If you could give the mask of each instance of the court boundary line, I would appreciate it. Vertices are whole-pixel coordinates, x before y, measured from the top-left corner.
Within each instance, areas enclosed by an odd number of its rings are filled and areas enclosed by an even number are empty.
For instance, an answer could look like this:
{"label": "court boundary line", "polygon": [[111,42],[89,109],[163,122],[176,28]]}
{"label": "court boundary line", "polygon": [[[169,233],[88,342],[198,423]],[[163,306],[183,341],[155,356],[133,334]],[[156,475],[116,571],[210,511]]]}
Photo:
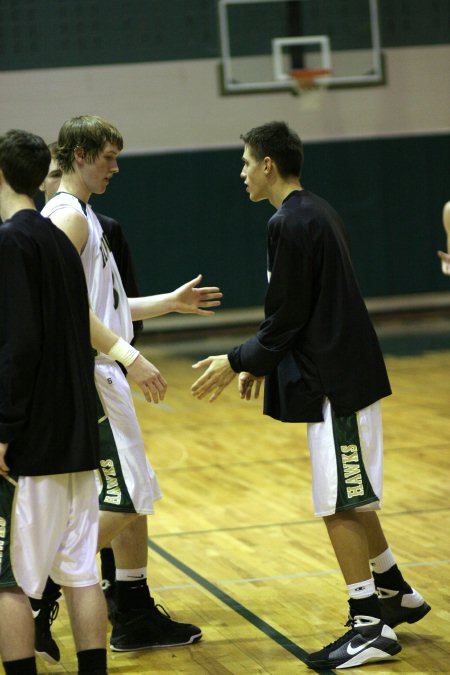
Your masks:
{"label": "court boundary line", "polygon": [[[177,558],[154,542],[148,539],[148,547],[190,578],[220,601],[258,629],[265,635],[306,665],[305,661],[308,653],[291,640],[221,589]],[[322,675],[329,675],[334,674],[334,670],[320,670],[310,669],[313,671],[322,673]]]}
{"label": "court boundary line", "polygon": [[[284,527],[293,527],[309,525],[321,525],[323,520],[314,517],[312,518],[306,518],[302,520],[286,521],[271,523],[255,524],[236,526],[212,528],[208,528],[197,530],[190,530],[175,532],[159,533],[153,535],[153,539],[162,539],[213,534],[225,532],[233,532]],[[449,507],[438,507],[430,509],[418,509],[410,511],[400,511],[389,513],[383,511],[383,519],[390,517],[406,517],[412,515],[425,515],[439,513],[443,513],[447,514],[450,510]]]}
{"label": "court boundary line", "polygon": [[[220,579],[213,582],[217,586],[221,586],[242,585],[248,583],[272,581],[282,581],[294,579],[305,579],[329,576],[338,576],[342,574],[339,569],[326,570],[315,572],[304,572],[256,577],[247,577],[239,579]],[[444,559],[432,561],[423,561],[408,563],[399,563],[399,567],[404,568],[429,567],[444,565],[450,565],[450,559]],[[151,587],[155,591],[167,591],[182,588],[192,588],[196,585],[192,583],[187,584],[167,585],[159,587]]]}

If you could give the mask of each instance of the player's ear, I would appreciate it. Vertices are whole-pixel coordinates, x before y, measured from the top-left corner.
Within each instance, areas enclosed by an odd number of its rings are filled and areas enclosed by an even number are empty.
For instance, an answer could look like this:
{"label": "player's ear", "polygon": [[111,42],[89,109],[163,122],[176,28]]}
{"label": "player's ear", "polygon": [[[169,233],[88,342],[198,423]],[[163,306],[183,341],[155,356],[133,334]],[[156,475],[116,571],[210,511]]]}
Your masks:
{"label": "player's ear", "polygon": [[77,162],[84,160],[85,155],[84,148],[81,146],[76,146],[74,149],[74,157]]}
{"label": "player's ear", "polygon": [[271,172],[273,167],[273,161],[271,157],[267,156],[265,156],[263,161],[264,167],[264,171],[268,176]]}

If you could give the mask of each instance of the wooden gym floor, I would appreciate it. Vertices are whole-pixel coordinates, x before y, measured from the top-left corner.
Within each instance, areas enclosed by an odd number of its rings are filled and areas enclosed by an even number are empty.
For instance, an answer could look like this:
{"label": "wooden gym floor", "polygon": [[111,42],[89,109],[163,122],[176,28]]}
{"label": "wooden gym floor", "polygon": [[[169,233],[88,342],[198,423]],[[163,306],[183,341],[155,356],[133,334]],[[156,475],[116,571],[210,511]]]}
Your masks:
{"label": "wooden gym floor", "polygon": [[[137,410],[153,466],[157,469],[164,496],[154,516],[149,518],[149,581],[154,597],[178,620],[193,622],[203,628],[204,640],[190,647],[120,654],[109,652],[109,673],[135,675],[149,673],[235,675],[260,673],[278,675],[310,672],[304,664],[305,653],[316,650],[343,634],[347,603],[346,592],[321,520],[312,516],[309,464],[305,426],[282,424],[262,416],[260,402],[241,402],[233,385],[213,404],[191,398],[189,388],[195,376],[190,363],[211,353],[222,353],[246,335],[226,338],[140,345],[142,350],[161,370],[170,384],[166,401],[158,406],[146,404],[138,390],[134,390]],[[407,580],[423,594],[433,609],[420,623],[396,628],[403,650],[393,661],[350,670],[355,674],[408,673],[450,673],[449,508],[450,466],[450,324],[445,323],[433,331],[428,324],[394,330],[390,327],[380,332],[394,394],[383,402],[385,441],[385,494],[381,518],[391,546]],[[52,667],[38,659],[39,673],[76,673],[76,658],[63,601],[53,631],[62,649],[61,665]]]}

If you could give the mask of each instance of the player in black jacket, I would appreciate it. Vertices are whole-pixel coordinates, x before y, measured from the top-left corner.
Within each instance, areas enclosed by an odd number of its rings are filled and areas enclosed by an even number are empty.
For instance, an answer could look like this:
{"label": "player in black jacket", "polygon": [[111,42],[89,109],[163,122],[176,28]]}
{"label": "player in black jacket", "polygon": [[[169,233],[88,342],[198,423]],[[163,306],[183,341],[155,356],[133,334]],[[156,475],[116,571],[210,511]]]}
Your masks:
{"label": "player in black jacket", "polygon": [[307,664],[316,669],[357,666],[373,660],[389,659],[401,649],[392,627],[404,621],[411,623],[422,618],[431,609],[420,595],[404,581],[383,533],[375,510],[381,507],[383,450],[380,400],[391,393],[383,357],[355,277],[343,224],[337,213],[325,200],[303,188],[300,182],[303,154],[301,139],[282,122],[273,122],[254,129],[242,136],[245,145],[241,175],[252,202],[268,199],[277,210],[268,223],[268,269],[269,283],[265,303],[265,318],[255,336],[226,355],[209,357],[193,367],[209,367],[191,388],[194,396],[214,401],[238,373],[240,397],[247,400],[258,396],[262,378],[265,377],[264,413],[284,422],[307,422],[312,468],[314,514],[323,517],[349,593],[351,629],[337,641],[308,657]]}
{"label": "player in black jacket", "polygon": [[95,555],[98,536],[98,500],[94,473],[99,461],[98,432],[95,410],[94,361],[90,343],[89,312],[86,283],[79,257],[67,237],[36,211],[32,197],[47,172],[50,156],[43,139],[27,132],[14,130],[0,137],[0,213],[3,223],[0,228],[0,651],[6,673],[36,674],[33,618],[27,597],[40,599],[49,573],[64,589],[78,655],[79,672],[106,673],[106,615],[102,591],[99,586]]}

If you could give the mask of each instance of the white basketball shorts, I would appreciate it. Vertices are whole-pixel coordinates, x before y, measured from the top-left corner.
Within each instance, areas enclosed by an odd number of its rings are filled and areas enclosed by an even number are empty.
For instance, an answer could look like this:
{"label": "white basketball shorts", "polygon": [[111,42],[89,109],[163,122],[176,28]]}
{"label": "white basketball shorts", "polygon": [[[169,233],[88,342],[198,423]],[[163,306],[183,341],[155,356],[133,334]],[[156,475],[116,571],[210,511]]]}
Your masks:
{"label": "white basketball shorts", "polygon": [[83,587],[98,583],[96,556],[98,540],[98,521],[99,517],[98,496],[94,471],[31,477],[19,477],[15,492],[11,520],[11,566],[16,582],[29,597],[40,599],[49,575],[60,586]]}
{"label": "white basketball shorts", "polygon": [[355,508],[359,510],[375,510],[381,508],[383,477],[383,443],[381,405],[379,401],[348,416],[336,416],[328,399],[325,399],[323,409],[324,422],[307,424],[308,442],[312,467],[312,487],[314,511],[316,516],[327,516],[337,512]]}
{"label": "white basketball shorts", "polygon": [[162,497],[157,477],[146,456],[144,444],[135,409],[130,388],[124,375],[118,364],[110,360],[96,357],[95,380],[100,401],[99,412],[100,453],[100,510],[146,514],[154,514],[154,502]]}

